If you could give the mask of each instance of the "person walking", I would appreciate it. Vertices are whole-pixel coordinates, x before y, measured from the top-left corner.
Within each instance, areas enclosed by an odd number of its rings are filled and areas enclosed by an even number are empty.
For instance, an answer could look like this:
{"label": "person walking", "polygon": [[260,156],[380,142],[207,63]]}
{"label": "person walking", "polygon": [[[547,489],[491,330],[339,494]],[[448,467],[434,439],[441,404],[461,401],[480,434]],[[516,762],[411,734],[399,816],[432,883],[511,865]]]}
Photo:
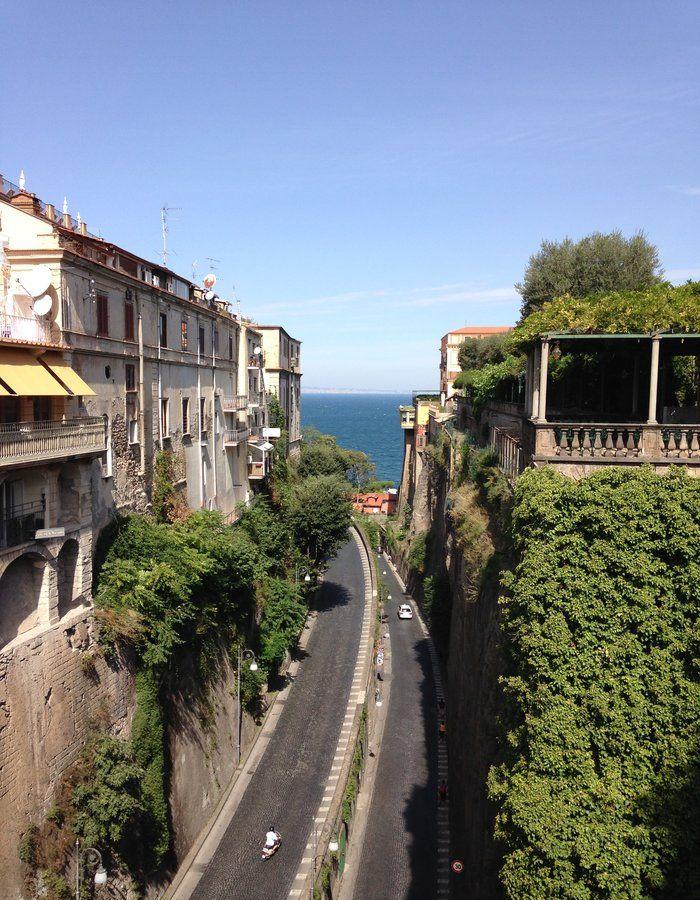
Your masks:
{"label": "person walking", "polygon": [[441,720],[439,724],[439,740],[444,741],[446,733],[446,728],[445,721]]}
{"label": "person walking", "polygon": [[447,799],[447,783],[445,779],[442,779],[439,784],[438,788],[439,802],[441,803],[445,803]]}

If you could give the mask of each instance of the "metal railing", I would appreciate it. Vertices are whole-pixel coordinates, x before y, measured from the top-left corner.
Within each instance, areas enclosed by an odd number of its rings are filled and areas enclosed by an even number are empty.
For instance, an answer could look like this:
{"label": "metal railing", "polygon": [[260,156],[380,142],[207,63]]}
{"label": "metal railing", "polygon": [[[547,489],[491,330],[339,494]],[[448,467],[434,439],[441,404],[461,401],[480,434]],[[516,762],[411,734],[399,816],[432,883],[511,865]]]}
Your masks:
{"label": "metal railing", "polygon": [[246,410],[249,401],[247,394],[240,394],[242,395],[224,396],[221,398],[222,408],[224,412],[237,412]]}
{"label": "metal railing", "polygon": [[523,450],[519,439],[497,427],[493,427],[491,438],[491,447],[498,455],[498,461],[499,467],[508,478],[515,479],[522,473],[524,467],[523,460]]}
{"label": "metal railing", "polygon": [[223,432],[223,440],[224,446],[235,446],[247,440],[249,436],[249,429],[245,428],[240,429],[225,429]]}
{"label": "metal railing", "polygon": [[106,448],[106,425],[103,417],[84,417],[56,421],[41,421],[0,424],[0,466],[12,465],[23,462],[47,460],[64,456],[103,452]]}
{"label": "metal railing", "polygon": [[35,343],[51,343],[51,326],[49,322],[39,319],[7,314],[0,311],[0,338],[4,339],[17,340]]}
{"label": "metal railing", "polygon": [[[58,205],[42,201],[25,188],[24,192],[34,196],[39,208],[40,213],[56,224],[70,229],[79,233],[82,223],[77,218],[67,213],[63,214],[63,204]],[[9,199],[23,192],[19,186],[0,175],[0,193]],[[90,237],[95,238],[100,237],[86,230],[85,234]]]}
{"label": "metal railing", "polygon": [[45,497],[41,499],[13,506],[10,510],[0,515],[0,549],[7,549],[33,540],[36,531],[44,527],[45,507]]}

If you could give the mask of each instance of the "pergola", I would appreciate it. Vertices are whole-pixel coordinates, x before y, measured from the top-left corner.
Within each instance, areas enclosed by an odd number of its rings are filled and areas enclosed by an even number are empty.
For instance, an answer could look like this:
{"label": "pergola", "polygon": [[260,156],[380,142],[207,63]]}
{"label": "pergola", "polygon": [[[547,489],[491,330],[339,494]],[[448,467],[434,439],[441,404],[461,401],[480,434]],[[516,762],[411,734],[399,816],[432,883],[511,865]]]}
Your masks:
{"label": "pergola", "polygon": [[[608,334],[582,334],[561,332],[544,334],[527,357],[525,417],[538,424],[563,420],[605,423],[644,423],[651,426],[664,422],[664,401],[668,395],[671,359],[679,356],[696,357],[696,367],[700,367],[700,333]],[[584,354],[596,356],[600,361],[596,390],[598,407],[590,418],[582,417],[580,411],[566,417],[548,405],[548,390],[551,386],[549,367],[552,347],[562,354]],[[665,424],[693,424],[700,421],[700,398],[696,395],[691,406],[678,407]],[[591,400],[591,386],[579,382],[577,389],[579,396]]]}

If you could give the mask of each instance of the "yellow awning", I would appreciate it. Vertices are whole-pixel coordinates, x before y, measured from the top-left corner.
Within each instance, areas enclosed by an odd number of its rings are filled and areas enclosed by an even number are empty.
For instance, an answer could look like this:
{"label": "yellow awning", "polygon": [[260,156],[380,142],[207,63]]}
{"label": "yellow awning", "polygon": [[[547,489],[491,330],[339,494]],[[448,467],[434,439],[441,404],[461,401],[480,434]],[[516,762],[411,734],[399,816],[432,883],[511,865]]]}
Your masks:
{"label": "yellow awning", "polygon": [[0,377],[17,396],[70,396],[69,391],[64,388],[49,370],[27,351],[13,348],[0,348]]}
{"label": "yellow awning", "polygon": [[41,362],[48,366],[52,371],[60,380],[74,395],[85,396],[92,396],[96,394],[71,367],[60,353],[54,352],[47,352],[40,357]]}

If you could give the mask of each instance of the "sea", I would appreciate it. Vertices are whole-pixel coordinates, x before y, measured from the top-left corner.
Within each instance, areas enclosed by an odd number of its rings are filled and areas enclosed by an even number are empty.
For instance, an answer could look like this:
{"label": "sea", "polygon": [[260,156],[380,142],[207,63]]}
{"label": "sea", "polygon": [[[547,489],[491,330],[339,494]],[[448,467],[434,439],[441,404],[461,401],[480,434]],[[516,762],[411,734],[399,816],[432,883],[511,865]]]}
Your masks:
{"label": "sea", "polygon": [[403,437],[399,422],[398,405],[411,403],[411,394],[364,393],[338,394],[303,392],[301,399],[301,413],[302,427],[312,426],[323,433],[334,435],[343,448],[364,451],[376,464],[376,480],[392,480],[397,488],[400,482],[403,457]]}

